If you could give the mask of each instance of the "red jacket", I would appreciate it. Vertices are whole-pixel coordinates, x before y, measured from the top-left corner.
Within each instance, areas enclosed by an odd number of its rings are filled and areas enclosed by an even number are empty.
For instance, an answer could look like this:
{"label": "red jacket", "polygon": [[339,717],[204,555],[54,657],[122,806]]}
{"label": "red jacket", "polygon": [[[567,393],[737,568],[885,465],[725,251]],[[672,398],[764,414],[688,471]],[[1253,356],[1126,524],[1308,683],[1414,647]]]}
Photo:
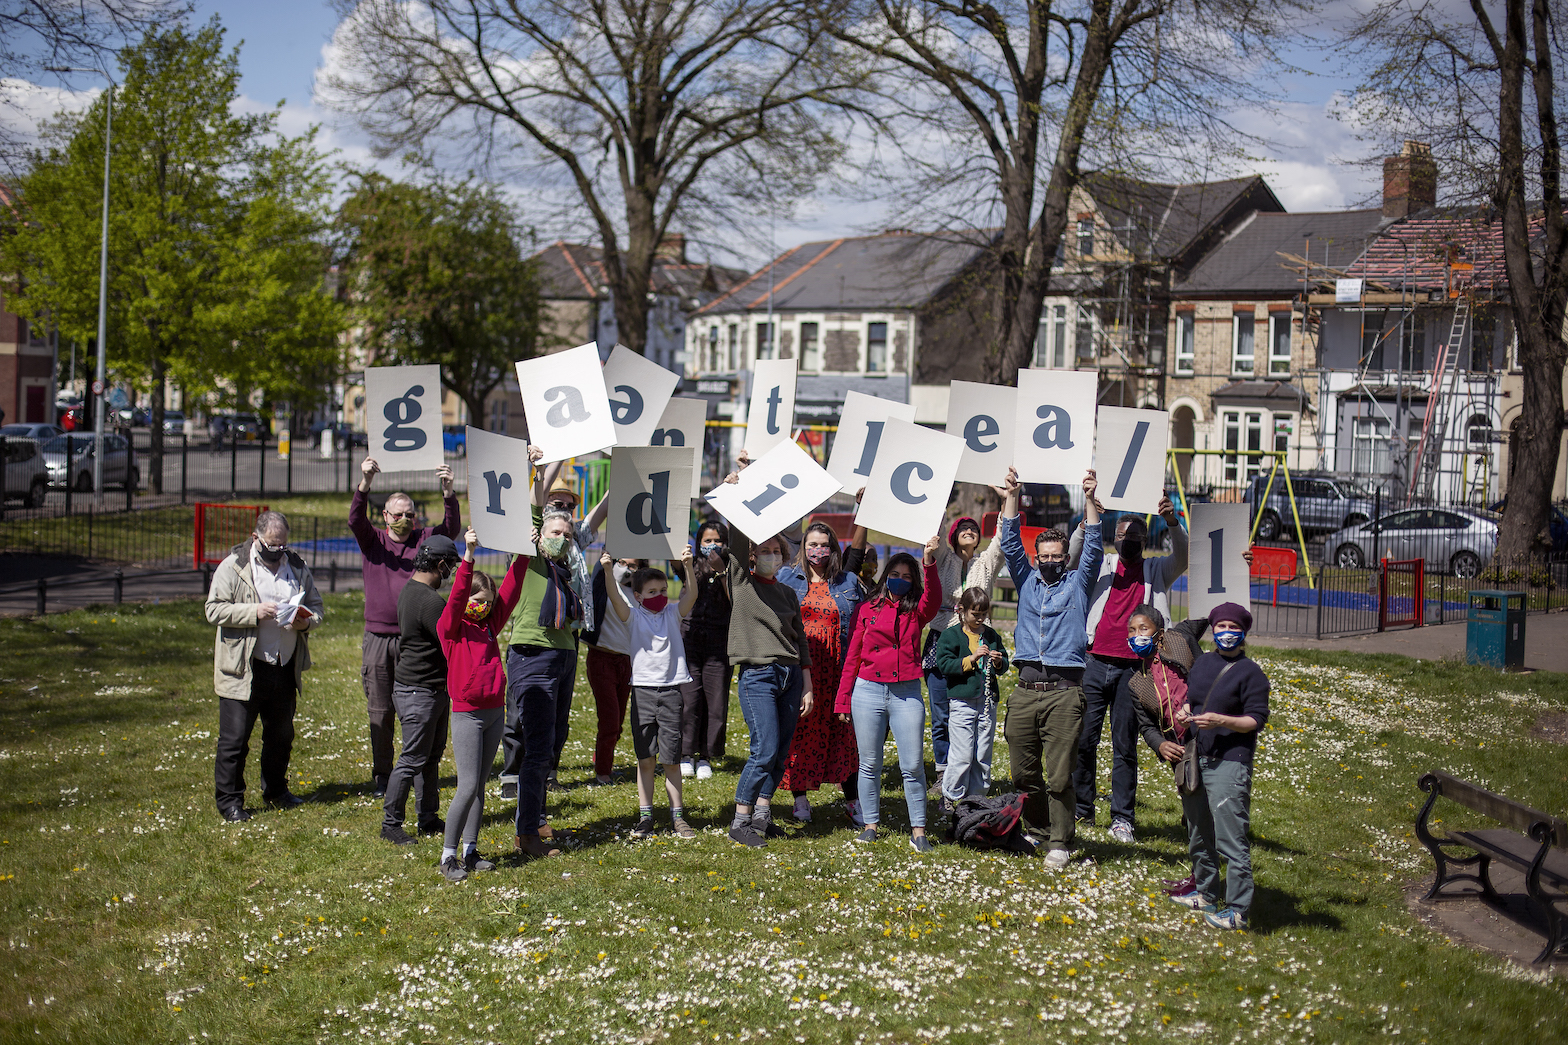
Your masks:
{"label": "red jacket", "polygon": [[851,711],[851,696],[856,678],[885,684],[919,679],[922,675],[921,633],[940,609],[943,593],[937,567],[933,564],[923,566],[923,590],[913,616],[905,616],[896,601],[885,598],[864,602],[858,608],[849,650],[845,659],[835,706],[837,714]]}
{"label": "red jacket", "polygon": [[530,560],[529,556],[517,556],[502,581],[490,614],[481,622],[470,621],[464,614],[472,586],[473,564],[465,561],[460,563],[438,626],[439,637],[447,662],[447,683],[453,711],[471,711],[504,707],[506,684],[497,638],[521,597],[524,576]]}

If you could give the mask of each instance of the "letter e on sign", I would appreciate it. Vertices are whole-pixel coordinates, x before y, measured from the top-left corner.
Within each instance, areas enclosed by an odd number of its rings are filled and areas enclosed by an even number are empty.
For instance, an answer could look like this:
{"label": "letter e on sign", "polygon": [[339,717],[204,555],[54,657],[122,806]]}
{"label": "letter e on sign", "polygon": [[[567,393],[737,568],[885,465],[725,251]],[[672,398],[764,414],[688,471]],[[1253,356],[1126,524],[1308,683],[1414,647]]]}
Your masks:
{"label": "letter e on sign", "polygon": [[1013,464],[1014,420],[1017,391],[1010,387],[971,382],[955,381],[950,383],[946,431],[963,439],[964,449],[957,477],[958,481],[997,486],[1004,481],[1009,466]]}

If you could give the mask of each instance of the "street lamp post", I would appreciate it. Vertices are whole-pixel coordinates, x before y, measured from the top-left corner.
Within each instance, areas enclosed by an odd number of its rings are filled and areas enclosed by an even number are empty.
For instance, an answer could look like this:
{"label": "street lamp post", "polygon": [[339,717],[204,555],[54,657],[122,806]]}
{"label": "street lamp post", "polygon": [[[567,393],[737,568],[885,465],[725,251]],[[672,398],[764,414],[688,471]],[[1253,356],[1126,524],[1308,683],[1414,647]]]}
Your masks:
{"label": "street lamp post", "polygon": [[[106,391],[107,274],[113,94],[117,83],[104,69],[49,66],[48,71],[63,73],[84,73],[102,75],[109,81],[106,112],[100,265],[100,294],[97,339],[96,376],[92,391],[95,398],[94,423],[94,457],[93,470],[95,495],[98,502],[102,502],[104,482],[103,468]],[[125,482],[130,483],[129,463]],[[72,469],[67,462],[67,474]]]}

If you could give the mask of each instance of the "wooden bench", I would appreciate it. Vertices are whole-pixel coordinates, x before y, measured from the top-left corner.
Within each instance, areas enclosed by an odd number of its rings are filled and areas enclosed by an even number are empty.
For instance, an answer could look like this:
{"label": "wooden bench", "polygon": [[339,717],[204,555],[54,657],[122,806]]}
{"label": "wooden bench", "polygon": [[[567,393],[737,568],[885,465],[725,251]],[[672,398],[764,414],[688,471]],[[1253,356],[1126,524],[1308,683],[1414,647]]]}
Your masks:
{"label": "wooden bench", "polygon": [[[1418,786],[1429,795],[1416,821],[1416,835],[1435,857],[1436,877],[1424,900],[1458,899],[1477,895],[1472,891],[1443,893],[1445,887],[1457,882],[1470,882],[1479,886],[1484,898],[1498,900],[1489,875],[1490,864],[1494,859],[1525,873],[1527,895],[1543,910],[1547,924],[1547,945],[1535,960],[1538,964],[1568,946],[1564,936],[1564,912],[1557,906],[1568,902],[1568,821],[1536,810],[1438,770],[1421,776]],[[1431,834],[1428,820],[1439,795],[1516,830],[1496,829],[1447,832],[1442,838]],[[1453,855],[1444,849],[1469,849],[1474,855]],[[1449,867],[1476,868],[1475,872],[1454,873]]]}

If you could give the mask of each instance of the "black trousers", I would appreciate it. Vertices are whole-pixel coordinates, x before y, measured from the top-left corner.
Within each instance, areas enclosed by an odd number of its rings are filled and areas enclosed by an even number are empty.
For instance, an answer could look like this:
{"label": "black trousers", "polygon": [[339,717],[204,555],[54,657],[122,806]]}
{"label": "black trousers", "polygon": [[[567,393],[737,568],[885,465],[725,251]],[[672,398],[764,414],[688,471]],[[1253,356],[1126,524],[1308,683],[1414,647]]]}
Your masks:
{"label": "black trousers", "polygon": [[219,723],[215,767],[215,801],[220,814],[244,807],[245,788],[244,773],[251,735],[258,717],[262,723],[260,766],[262,795],[266,799],[279,798],[288,793],[286,777],[292,751],[297,694],[293,664],[275,665],[253,660],[250,700],[246,701],[227,698],[219,698]]}

